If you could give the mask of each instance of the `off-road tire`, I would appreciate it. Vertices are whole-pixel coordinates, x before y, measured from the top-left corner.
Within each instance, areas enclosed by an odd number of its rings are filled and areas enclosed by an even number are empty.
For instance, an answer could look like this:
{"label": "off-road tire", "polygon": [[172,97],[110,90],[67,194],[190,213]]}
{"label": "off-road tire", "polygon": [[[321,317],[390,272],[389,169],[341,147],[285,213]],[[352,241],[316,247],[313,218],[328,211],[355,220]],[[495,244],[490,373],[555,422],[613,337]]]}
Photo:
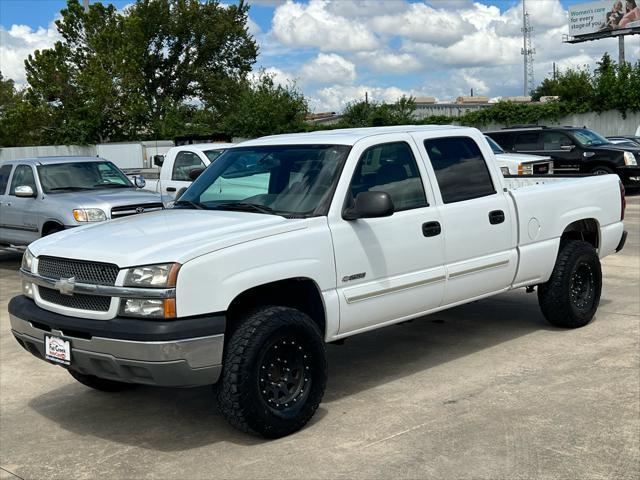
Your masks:
{"label": "off-road tire", "polygon": [[[602,277],[600,261],[596,251],[592,245],[584,241],[572,240],[563,243],[550,278],[546,283],[538,286],[538,299],[543,315],[554,326],[565,328],[577,328],[587,325],[592,319],[599,305],[602,285]],[[580,283],[580,287],[587,283],[580,302],[576,298],[576,292],[583,289],[576,287],[576,277],[580,272],[587,279]]]}
{"label": "off-road tire", "polygon": [[[223,415],[231,425],[245,432],[269,438],[279,438],[295,432],[304,427],[314,414],[320,404],[326,386],[327,366],[323,336],[319,328],[308,315],[295,309],[268,305],[245,316],[226,344],[221,379],[217,387],[218,406]],[[279,368],[269,364],[265,364],[278,346],[282,347],[285,342],[290,354],[299,356],[303,362],[300,368],[293,369],[295,374],[303,373],[295,398],[288,406],[272,404],[273,399],[266,398],[274,387],[271,378],[267,378],[268,387],[263,388],[267,368]],[[288,380],[277,385],[290,384]]]}
{"label": "off-road tire", "polygon": [[68,370],[71,376],[80,383],[86,386],[100,391],[109,392],[117,392],[130,389],[136,386],[132,383],[122,382],[101,378],[96,376],[83,374],[73,370]]}

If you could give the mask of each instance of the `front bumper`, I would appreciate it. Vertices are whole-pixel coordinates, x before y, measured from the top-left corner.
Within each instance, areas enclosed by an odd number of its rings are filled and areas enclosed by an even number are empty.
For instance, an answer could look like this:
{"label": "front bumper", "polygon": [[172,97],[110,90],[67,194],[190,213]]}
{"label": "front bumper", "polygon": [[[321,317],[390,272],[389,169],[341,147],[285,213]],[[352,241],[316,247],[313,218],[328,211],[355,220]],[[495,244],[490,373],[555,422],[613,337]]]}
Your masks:
{"label": "front bumper", "polygon": [[183,387],[213,384],[218,380],[222,366],[225,318],[224,314],[168,321],[153,321],[124,318],[115,318],[111,320],[93,320],[64,316],[40,308],[30,299],[24,296],[17,296],[10,301],[9,310],[12,332],[19,344],[36,357],[45,360],[45,335],[59,336],[71,342],[71,364],[68,368],[85,374],[118,381],[161,386]]}

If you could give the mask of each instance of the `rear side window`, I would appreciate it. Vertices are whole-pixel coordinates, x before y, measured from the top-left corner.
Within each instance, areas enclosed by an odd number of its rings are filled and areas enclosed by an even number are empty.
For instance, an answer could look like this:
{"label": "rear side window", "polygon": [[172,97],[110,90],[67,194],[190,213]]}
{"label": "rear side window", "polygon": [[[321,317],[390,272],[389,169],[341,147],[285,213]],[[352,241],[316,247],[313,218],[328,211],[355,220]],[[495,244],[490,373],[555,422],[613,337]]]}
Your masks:
{"label": "rear side window", "polygon": [[199,168],[205,168],[204,164],[198,155],[192,152],[186,151],[182,151],[177,154],[174,164],[172,174],[172,180],[177,181],[192,181],[188,174],[194,169]]}
{"label": "rear side window", "polygon": [[425,148],[432,164],[444,203],[447,204],[490,195],[496,193],[486,162],[478,146],[474,140],[468,137],[450,137],[446,138],[428,139],[424,141]]}
{"label": "rear side window", "polygon": [[10,174],[12,169],[12,165],[5,165],[0,168],[0,195],[1,195],[5,194]]}
{"label": "rear side window", "polygon": [[370,191],[381,191],[389,194],[393,202],[396,211],[402,211],[417,208],[426,207],[427,203],[424,188],[415,159],[408,144],[404,142],[396,142],[377,145],[366,150],[362,155],[353,176],[351,186],[351,193],[354,199],[359,193]]}
{"label": "rear side window", "polygon": [[10,191],[10,195],[15,195],[15,191],[16,187],[21,186],[30,186],[35,193],[37,190],[33,170],[30,166],[26,165],[17,166],[12,179]]}
{"label": "rear side window", "polygon": [[538,150],[539,146],[538,141],[539,137],[539,133],[522,133],[517,135],[514,146],[515,150]]}

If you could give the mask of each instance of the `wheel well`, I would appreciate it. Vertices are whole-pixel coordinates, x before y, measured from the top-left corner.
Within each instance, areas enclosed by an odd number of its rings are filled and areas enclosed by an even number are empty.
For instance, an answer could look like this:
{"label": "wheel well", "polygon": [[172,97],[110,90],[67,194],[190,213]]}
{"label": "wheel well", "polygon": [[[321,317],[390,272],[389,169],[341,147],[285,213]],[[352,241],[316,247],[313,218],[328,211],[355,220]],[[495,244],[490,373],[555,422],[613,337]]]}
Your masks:
{"label": "wheel well", "polygon": [[45,222],[42,228],[42,236],[45,236],[49,234],[53,229],[62,227],[63,229],[63,225],[59,222],[55,221],[49,221]]}
{"label": "wheel well", "polygon": [[227,330],[233,330],[239,324],[238,320],[247,313],[261,306],[271,305],[291,307],[299,310],[309,315],[318,326],[323,335],[325,334],[326,320],[324,305],[320,291],[315,282],[308,278],[292,278],[262,285],[252,288],[238,295],[231,303],[227,312],[228,319]]}
{"label": "wheel well", "polygon": [[598,222],[594,219],[583,219],[572,223],[566,227],[561,237],[561,240],[581,240],[590,243],[593,247],[597,249],[599,245],[599,227]]}

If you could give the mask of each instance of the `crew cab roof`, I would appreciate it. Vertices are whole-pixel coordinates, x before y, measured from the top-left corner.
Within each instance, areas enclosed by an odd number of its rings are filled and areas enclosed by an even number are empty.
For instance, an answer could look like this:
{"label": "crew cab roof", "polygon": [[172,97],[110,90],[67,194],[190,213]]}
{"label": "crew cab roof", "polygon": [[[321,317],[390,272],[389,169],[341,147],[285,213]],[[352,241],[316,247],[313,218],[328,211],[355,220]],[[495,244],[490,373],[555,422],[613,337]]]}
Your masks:
{"label": "crew cab roof", "polygon": [[462,132],[476,131],[468,127],[460,127],[448,125],[402,125],[400,126],[374,127],[340,129],[328,130],[304,133],[273,135],[245,141],[238,145],[241,147],[296,144],[353,145],[360,140],[373,136],[394,133],[430,132],[435,131],[446,134],[460,135]]}

